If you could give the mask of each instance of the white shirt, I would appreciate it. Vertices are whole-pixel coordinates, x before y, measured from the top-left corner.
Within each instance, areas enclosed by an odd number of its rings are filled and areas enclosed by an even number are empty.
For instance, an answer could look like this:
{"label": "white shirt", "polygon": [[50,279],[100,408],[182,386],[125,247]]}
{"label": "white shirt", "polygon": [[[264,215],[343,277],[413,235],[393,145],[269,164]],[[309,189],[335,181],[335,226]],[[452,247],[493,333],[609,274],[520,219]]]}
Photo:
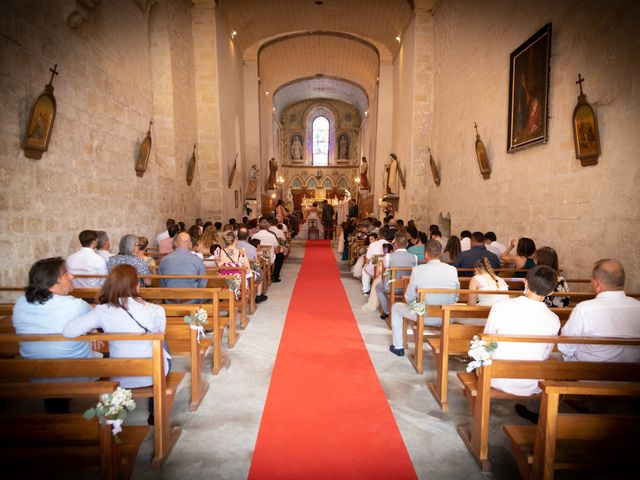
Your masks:
{"label": "white shirt", "polygon": [[[640,301],[628,296],[622,291],[606,291],[598,294],[594,299],[581,302],[574,307],[569,319],[562,329],[562,336],[626,337],[640,337]],[[640,362],[640,346],[593,345],[559,344],[558,348],[566,361],[618,362]]]}
{"label": "white shirt", "polygon": [[[107,275],[108,273],[106,264],[104,259],[100,256],[92,249],[88,247],[83,247],[68,257],[66,261],[66,265],[69,272],[73,274],[84,274]],[[73,283],[75,288],[99,288],[104,282],[105,278],[74,278]]]}
{"label": "white shirt", "polygon": [[252,239],[256,239],[260,240],[260,246],[272,246],[271,253],[271,262],[274,263],[275,261],[275,248],[279,246],[279,244],[275,235],[269,231],[265,230],[260,230],[252,235]]}
{"label": "white shirt", "polygon": [[[380,255],[384,254],[383,245],[390,243],[385,239],[381,239],[373,242],[369,245],[366,254],[366,259],[372,260],[375,255]],[[375,269],[375,263],[370,262],[365,265],[365,270],[369,275],[373,276]]]}
{"label": "white shirt", "polygon": [[95,253],[105,260],[103,261],[107,262],[110,257],[114,255],[115,254],[113,254],[107,250],[96,250]]}
{"label": "white shirt", "polygon": [[461,242],[461,251],[466,251],[470,249],[471,247],[470,242],[470,238],[468,237],[464,237],[466,238],[461,239],[460,244]]}
{"label": "white shirt", "polygon": [[[560,322],[558,316],[549,310],[544,303],[530,299],[525,296],[503,300],[494,304],[490,312],[484,331],[488,334],[521,335],[534,335],[544,336],[557,335],[560,327]],[[498,347],[493,354],[493,359],[530,360],[547,360],[553,349],[553,344],[508,342],[498,342]],[[493,379],[490,386],[514,395],[527,396],[540,392],[537,379],[512,379],[499,378]]]}
{"label": "white shirt", "polygon": [[[131,317],[124,309],[105,304],[97,306],[86,314],[67,323],[63,330],[63,335],[70,337],[76,337],[84,334],[94,329],[100,328],[106,333],[145,333],[144,329],[136,323],[136,321],[153,333],[164,333],[166,325],[166,315],[164,309],[160,306],[146,302],[141,302],[128,298],[127,307]],[[149,358],[153,356],[151,341],[109,341],[110,358]],[[136,388],[152,385],[152,377],[114,377],[113,380],[118,381],[123,388]],[[165,375],[167,372],[169,354],[164,350]]]}
{"label": "white shirt", "polygon": [[506,246],[497,241],[490,242],[492,243],[486,245],[487,250],[493,253],[499,258],[500,258],[502,254],[506,251]]}
{"label": "white shirt", "polygon": [[271,226],[269,229],[269,231],[273,232],[280,240],[286,241],[286,236],[283,230],[281,230],[275,226]]}
{"label": "white shirt", "polygon": [[156,245],[159,246],[161,241],[170,237],[167,229],[156,236]]}

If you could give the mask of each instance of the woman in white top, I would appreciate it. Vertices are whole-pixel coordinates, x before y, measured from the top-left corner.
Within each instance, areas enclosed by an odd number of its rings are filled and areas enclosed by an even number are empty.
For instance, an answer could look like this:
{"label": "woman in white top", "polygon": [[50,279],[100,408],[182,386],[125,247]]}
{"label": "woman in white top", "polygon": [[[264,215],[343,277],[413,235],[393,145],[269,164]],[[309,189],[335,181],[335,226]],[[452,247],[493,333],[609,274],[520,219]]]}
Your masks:
{"label": "woman in white top", "polygon": [[[68,337],[75,337],[83,335],[95,329],[101,329],[106,333],[164,333],[166,324],[166,317],[164,309],[160,306],[146,302],[139,297],[139,279],[135,268],[126,264],[121,264],[112,269],[98,296],[98,305],[88,313],[67,323],[63,330],[63,334]],[[152,341],[109,341],[110,358],[152,358]],[[153,384],[152,377],[114,377],[123,388],[136,388],[149,386]],[[165,374],[169,372],[170,358],[165,346],[164,355],[164,364]]]}
{"label": "woman in white top", "polygon": [[[490,263],[486,257],[481,257],[474,266],[475,274],[470,281],[469,286],[469,290],[508,290],[508,286],[504,279],[497,276]],[[468,294],[468,305],[471,306],[477,305],[484,306],[492,305],[497,302],[508,298],[508,295],[496,294]]]}

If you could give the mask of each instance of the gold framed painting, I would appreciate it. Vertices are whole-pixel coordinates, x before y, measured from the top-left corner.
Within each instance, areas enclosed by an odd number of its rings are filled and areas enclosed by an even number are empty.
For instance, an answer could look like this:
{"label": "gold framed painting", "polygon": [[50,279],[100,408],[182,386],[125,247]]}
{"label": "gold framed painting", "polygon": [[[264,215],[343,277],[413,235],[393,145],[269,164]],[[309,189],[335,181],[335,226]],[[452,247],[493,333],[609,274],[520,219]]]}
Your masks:
{"label": "gold framed painting", "polygon": [[36,159],[41,159],[43,153],[47,151],[56,114],[57,106],[55,98],[53,94],[53,85],[47,84],[44,91],[38,97],[33,104],[27,124],[24,146],[25,157]]}
{"label": "gold framed painting", "polygon": [[600,147],[600,139],[597,118],[590,104],[586,102],[586,97],[575,107],[573,114],[573,131],[576,156],[581,162],[582,166],[587,166],[596,165],[601,152]]}
{"label": "gold framed painting", "polygon": [[548,110],[552,24],[548,23],[510,54],[509,106],[508,117],[508,137],[507,152],[512,152],[546,142],[548,138]]}
{"label": "gold framed painting", "polygon": [[150,121],[149,127],[146,135],[142,142],[138,153],[138,157],[135,164],[135,169],[137,177],[142,177],[147,169],[149,156],[151,150],[152,142],[150,129],[153,122]]}

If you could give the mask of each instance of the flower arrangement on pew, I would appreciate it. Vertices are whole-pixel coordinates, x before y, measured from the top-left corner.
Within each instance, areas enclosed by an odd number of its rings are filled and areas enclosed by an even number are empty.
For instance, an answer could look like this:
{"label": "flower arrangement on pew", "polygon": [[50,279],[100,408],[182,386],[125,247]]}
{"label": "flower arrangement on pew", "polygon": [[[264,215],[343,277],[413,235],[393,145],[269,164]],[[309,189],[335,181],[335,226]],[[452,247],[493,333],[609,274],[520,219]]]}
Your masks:
{"label": "flower arrangement on pew", "polygon": [[392,282],[391,279],[391,270],[390,268],[386,268],[383,272],[382,276],[382,280],[390,283]]}
{"label": "flower arrangement on pew", "polygon": [[421,316],[425,314],[427,310],[427,305],[424,303],[417,300],[412,300],[414,301],[409,302],[408,306],[416,315]]}
{"label": "flower arrangement on pew", "polygon": [[122,432],[122,424],[127,415],[128,411],[132,411],[136,408],[136,404],[132,397],[131,390],[119,387],[114,392],[110,393],[102,394],[98,403],[93,407],[85,411],[83,416],[87,420],[97,417],[101,424],[107,424],[112,426],[112,432],[115,443],[121,443],[117,433]]}
{"label": "flower arrangement on pew", "polygon": [[233,292],[236,300],[239,300],[241,295],[241,288],[242,280],[241,275],[236,274],[230,279],[226,279],[229,290]]}
{"label": "flower arrangement on pew", "polygon": [[468,354],[473,360],[466,368],[467,372],[470,372],[476,369],[480,372],[483,365],[491,365],[493,353],[498,347],[498,343],[494,341],[489,344],[485,341],[480,339],[479,335],[475,335],[470,343],[470,347]]}
{"label": "flower arrangement on pew", "polygon": [[197,331],[197,339],[200,343],[200,338],[205,336],[204,328],[203,327],[206,322],[208,318],[208,314],[206,310],[202,307],[198,307],[192,315],[186,315],[183,317],[185,322],[190,325],[190,328]]}

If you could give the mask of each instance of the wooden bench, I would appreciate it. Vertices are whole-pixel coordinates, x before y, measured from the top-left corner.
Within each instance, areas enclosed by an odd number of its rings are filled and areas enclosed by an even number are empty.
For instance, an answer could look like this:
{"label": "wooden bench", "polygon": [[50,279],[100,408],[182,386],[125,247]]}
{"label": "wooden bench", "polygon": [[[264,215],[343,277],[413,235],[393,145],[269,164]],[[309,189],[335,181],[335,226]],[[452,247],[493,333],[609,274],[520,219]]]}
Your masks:
{"label": "wooden bench", "polygon": [[[473,417],[471,427],[459,427],[458,432],[468,449],[483,471],[491,470],[488,458],[490,411],[491,398],[516,399],[526,399],[532,397],[520,397],[491,388],[491,378],[527,379],[536,378],[543,380],[583,380],[640,382],[640,364],[630,363],[584,362],[565,362],[552,359],[545,361],[509,360],[498,360],[494,359],[490,365],[484,365],[478,373],[459,372],[458,376],[464,387],[464,392],[472,411]],[[582,337],[556,336],[504,336],[483,334],[482,339],[489,343],[493,341],[504,342],[546,343],[559,344],[640,345],[640,338]]]}
{"label": "wooden bench", "polygon": [[638,434],[640,430],[640,415],[619,415],[559,413],[560,395],[569,395],[619,397],[640,397],[640,383],[610,382],[581,382],[545,381],[540,384],[543,390],[538,425],[504,425],[503,429],[510,441],[522,478],[552,480],[556,469],[566,470],[571,469],[598,471],[601,476],[605,467],[607,476],[612,475],[616,477],[632,471],[635,466],[635,456],[640,449]]}
{"label": "wooden bench", "polygon": [[[449,355],[462,356],[467,356],[471,340],[474,335],[482,335],[485,325],[478,325],[454,323],[455,319],[487,319],[491,310],[491,306],[469,306],[461,304],[442,305],[442,325],[439,336],[429,336],[426,341],[432,350],[436,369],[436,383],[431,382],[427,384],[431,392],[443,411],[448,411],[448,381]],[[550,310],[558,315],[562,324],[567,321],[572,310],[571,308],[551,308]]]}
{"label": "wooden bench", "polygon": [[[90,421],[85,420],[81,414],[19,414],[3,415],[0,433],[0,459],[3,471],[23,478],[33,473],[40,473],[44,478],[53,466],[56,472],[72,469],[98,469],[102,480],[130,479],[136,461],[138,450],[150,430],[147,426],[124,426],[119,435],[119,444],[114,441],[110,425],[101,425],[96,418]],[[80,382],[24,382],[2,383],[0,398],[5,399],[87,397],[97,399],[101,394],[113,392],[119,383],[112,381]]]}
{"label": "wooden bench", "polygon": [[260,265],[263,271],[263,282],[262,291],[265,295],[271,285],[272,271],[273,266],[271,260],[271,254],[272,246],[259,246],[256,248],[257,252],[259,265]]}
{"label": "wooden bench", "polygon": [[44,359],[0,358],[0,391],[8,390],[4,384],[16,389],[15,382],[28,383],[30,378],[105,377],[152,376],[153,386],[132,389],[133,397],[154,398],[154,452],[151,467],[158,470],[167,458],[181,433],[181,426],[170,427],[169,414],[177,388],[185,373],[171,371],[165,378],[162,343],[164,338],[163,334],[109,334],[87,335],[71,339],[60,335],[22,335],[0,334],[0,345],[16,345],[21,341],[75,341],[151,341],[153,354],[151,358],[117,358],[61,359]]}

